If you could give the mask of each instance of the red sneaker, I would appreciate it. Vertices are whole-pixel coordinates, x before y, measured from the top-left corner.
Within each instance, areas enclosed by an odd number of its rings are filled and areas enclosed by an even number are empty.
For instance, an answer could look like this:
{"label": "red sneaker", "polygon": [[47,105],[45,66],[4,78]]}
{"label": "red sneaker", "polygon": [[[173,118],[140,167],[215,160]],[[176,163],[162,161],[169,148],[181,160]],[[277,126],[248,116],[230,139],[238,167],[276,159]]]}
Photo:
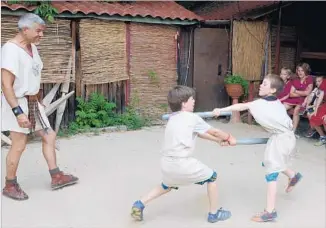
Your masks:
{"label": "red sneaker", "polygon": [[54,190],[68,186],[77,183],[79,179],[72,175],[62,173],[64,172],[61,172],[51,175],[52,179],[51,186],[53,190]]}
{"label": "red sneaker", "polygon": [[26,200],[29,198],[27,194],[21,189],[18,183],[6,183],[6,185],[3,190],[3,195],[10,198],[16,200],[21,200],[19,201]]}

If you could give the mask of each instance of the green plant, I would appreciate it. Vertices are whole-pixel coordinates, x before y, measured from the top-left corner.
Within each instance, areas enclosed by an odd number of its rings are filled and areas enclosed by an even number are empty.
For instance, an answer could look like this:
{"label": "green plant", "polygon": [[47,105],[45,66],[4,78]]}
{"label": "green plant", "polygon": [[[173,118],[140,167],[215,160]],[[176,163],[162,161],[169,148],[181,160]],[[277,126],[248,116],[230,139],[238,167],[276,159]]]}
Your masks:
{"label": "green plant", "polygon": [[52,6],[51,1],[19,1],[12,0],[8,1],[8,4],[22,4],[28,6],[37,6],[35,10],[34,9],[34,13],[38,15],[46,20],[51,23],[54,22],[54,16],[58,14],[58,13],[57,9]]}
{"label": "green plant", "polygon": [[234,75],[227,75],[224,80],[224,83],[227,84],[239,84],[243,87],[244,91],[244,96],[247,96],[248,94],[249,82],[246,80],[241,76],[237,74],[232,74]]}
{"label": "green plant", "polygon": [[151,82],[151,83],[158,84],[159,82],[160,81],[158,76],[156,72],[152,70],[149,70],[148,72],[148,76]]}
{"label": "green plant", "polygon": [[142,116],[138,115],[134,108],[130,105],[123,114],[116,114],[116,104],[108,101],[104,96],[98,93],[91,93],[89,100],[86,101],[79,97],[76,98],[77,102],[78,102],[76,114],[76,120],[70,123],[67,129],[61,129],[58,134],[59,136],[68,135],[72,135],[92,130],[95,135],[99,134],[98,128],[121,125],[125,125],[129,129],[135,130],[145,126],[146,120]]}

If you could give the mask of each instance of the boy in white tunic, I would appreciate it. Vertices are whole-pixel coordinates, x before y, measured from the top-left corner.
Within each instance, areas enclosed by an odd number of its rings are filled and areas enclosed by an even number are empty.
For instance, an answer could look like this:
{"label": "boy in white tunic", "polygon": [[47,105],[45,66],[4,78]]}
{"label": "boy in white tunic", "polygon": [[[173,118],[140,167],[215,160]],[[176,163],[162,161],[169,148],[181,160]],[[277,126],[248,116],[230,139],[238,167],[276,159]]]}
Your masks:
{"label": "boy in white tunic", "polygon": [[165,135],[161,161],[161,169],[163,176],[162,184],[158,186],[141,199],[133,203],[131,215],[137,220],[143,220],[143,211],[146,205],[152,200],[181,186],[192,184],[198,184],[202,185],[207,183],[208,195],[210,206],[208,217],[208,222],[214,222],[226,220],[231,216],[230,212],[217,207],[217,185],[216,180],[217,176],[216,172],[196,159],[192,156],[195,144],[196,136],[217,142],[227,141],[230,145],[235,145],[235,139],[229,134],[213,128],[209,125],[200,117],[193,113],[194,105],[194,89],[184,86],[176,86],[168,93],[168,102],[171,109],[174,113],[169,119],[165,131]]}
{"label": "boy in white tunic", "polygon": [[284,84],[281,78],[277,75],[268,74],[264,79],[261,85],[260,84],[259,96],[263,97],[252,102],[235,104],[225,108],[212,110],[217,117],[221,111],[240,111],[249,110],[257,122],[266,130],[272,134],[266,146],[263,165],[266,170],[266,180],[268,185],[267,196],[267,206],[265,210],[252,218],[253,221],[262,222],[272,221],[277,217],[277,213],[275,209],[276,185],[278,176],[280,172],[289,177],[289,183],[286,192],[290,192],[295,185],[301,180],[302,176],[300,173],[296,173],[292,170],[288,168],[291,154],[295,150],[296,140],[295,134],[294,134],[292,121],[288,115],[286,109],[276,97],[276,96],[283,88]]}

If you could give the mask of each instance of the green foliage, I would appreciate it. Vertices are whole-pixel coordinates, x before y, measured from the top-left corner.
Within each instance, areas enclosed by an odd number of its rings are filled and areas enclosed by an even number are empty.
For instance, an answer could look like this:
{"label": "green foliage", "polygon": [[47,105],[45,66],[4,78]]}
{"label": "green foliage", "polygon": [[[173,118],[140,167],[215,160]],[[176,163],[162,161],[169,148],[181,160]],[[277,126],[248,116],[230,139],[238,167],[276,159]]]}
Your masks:
{"label": "green foliage", "polygon": [[12,0],[8,1],[8,4],[22,4],[28,6],[37,6],[35,10],[34,9],[34,13],[38,15],[44,19],[51,23],[54,22],[54,16],[59,13],[58,12],[56,8],[55,8],[51,5],[51,1],[19,1]]}
{"label": "green foliage", "polygon": [[249,84],[249,82],[242,77],[243,76],[236,74],[232,74],[234,75],[227,75],[224,80],[225,84],[238,84],[242,85],[242,86],[244,90],[244,96],[247,96],[248,92]]}
{"label": "green foliage", "polygon": [[139,129],[144,126],[146,122],[144,118],[137,114],[135,110],[131,107],[127,108],[123,114],[116,114],[116,104],[108,101],[103,95],[96,93],[92,93],[88,102],[79,97],[76,99],[78,103],[77,107],[76,116],[76,120],[70,123],[68,129],[61,131],[59,135],[73,135],[77,133],[81,133],[92,130],[92,131],[96,131],[96,128],[101,128],[105,127],[123,125],[127,126],[127,128],[132,130]]}

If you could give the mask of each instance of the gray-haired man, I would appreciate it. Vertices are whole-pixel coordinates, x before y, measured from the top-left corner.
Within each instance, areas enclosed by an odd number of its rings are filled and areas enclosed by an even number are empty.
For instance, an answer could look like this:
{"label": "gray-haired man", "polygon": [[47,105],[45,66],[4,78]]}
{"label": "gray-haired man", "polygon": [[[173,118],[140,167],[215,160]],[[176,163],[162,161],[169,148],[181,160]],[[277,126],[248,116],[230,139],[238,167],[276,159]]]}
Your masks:
{"label": "gray-haired man", "polygon": [[52,180],[51,185],[54,190],[77,182],[79,178],[65,174],[59,170],[56,160],[55,145],[56,134],[51,128],[43,106],[38,102],[41,77],[41,72],[43,65],[35,44],[39,43],[45,29],[45,23],[40,17],[31,13],[29,13],[22,16],[18,23],[19,33],[12,39],[2,46],[2,51],[1,70],[2,76],[1,80],[2,84],[2,131],[9,131],[12,141],[12,145],[8,153],[6,161],[6,183],[2,194],[16,200],[24,200],[29,199],[27,195],[20,187],[17,181],[16,174],[20,158],[26,146],[27,140],[27,134],[32,131],[41,136],[42,140],[43,154],[47,162]]}

